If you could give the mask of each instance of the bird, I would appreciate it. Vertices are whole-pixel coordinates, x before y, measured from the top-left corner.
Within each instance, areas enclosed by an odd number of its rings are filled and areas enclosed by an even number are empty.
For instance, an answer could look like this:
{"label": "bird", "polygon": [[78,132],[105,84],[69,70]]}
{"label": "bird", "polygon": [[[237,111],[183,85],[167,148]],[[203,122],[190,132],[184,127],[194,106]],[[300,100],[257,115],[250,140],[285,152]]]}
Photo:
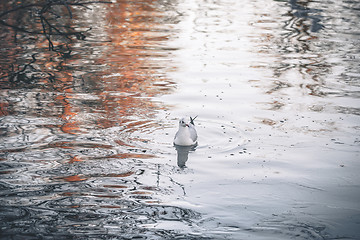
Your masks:
{"label": "bird", "polygon": [[188,124],[185,120],[185,118],[181,118],[179,121],[179,128],[174,138],[174,144],[178,146],[192,146],[197,144],[197,132],[195,128],[194,120],[195,120],[197,116],[193,118],[191,117],[190,116],[190,121]]}

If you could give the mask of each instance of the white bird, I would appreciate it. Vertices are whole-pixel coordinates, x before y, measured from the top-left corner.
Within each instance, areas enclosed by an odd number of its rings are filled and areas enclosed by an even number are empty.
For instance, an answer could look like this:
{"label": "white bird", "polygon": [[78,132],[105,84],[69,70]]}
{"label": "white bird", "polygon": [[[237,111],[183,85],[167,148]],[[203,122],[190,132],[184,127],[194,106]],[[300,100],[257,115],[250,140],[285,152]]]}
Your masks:
{"label": "white bird", "polygon": [[185,122],[185,118],[180,119],[179,124],[179,128],[175,136],[174,140],[174,144],[180,146],[191,146],[197,144],[197,133],[195,128],[194,121],[195,120],[197,116],[195,118],[191,118],[190,116],[190,122],[188,123]]}

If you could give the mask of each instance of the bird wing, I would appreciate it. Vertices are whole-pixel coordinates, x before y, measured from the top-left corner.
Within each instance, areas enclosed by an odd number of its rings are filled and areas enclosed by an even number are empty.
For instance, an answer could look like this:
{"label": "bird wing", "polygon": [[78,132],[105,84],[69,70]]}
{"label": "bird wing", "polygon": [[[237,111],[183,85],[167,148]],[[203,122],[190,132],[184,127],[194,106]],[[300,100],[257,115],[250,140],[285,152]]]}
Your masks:
{"label": "bird wing", "polygon": [[195,127],[193,125],[189,125],[190,138],[191,138],[193,142],[196,142],[197,138],[197,133]]}

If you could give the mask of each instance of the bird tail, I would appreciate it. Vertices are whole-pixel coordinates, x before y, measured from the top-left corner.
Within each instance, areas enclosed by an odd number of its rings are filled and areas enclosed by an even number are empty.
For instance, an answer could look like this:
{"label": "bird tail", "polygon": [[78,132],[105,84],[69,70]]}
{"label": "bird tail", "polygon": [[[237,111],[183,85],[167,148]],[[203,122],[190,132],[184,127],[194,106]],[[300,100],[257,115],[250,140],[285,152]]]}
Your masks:
{"label": "bird tail", "polygon": [[195,126],[194,121],[198,116],[193,117],[195,118],[190,117],[190,122],[193,126],[194,124]]}

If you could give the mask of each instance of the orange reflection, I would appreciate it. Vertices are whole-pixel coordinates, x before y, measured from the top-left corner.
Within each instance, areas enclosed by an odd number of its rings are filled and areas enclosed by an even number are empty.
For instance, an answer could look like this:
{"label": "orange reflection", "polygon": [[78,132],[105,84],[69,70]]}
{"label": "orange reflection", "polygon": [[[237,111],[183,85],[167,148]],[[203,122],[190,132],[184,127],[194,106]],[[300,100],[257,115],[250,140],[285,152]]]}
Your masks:
{"label": "orange reflection", "polygon": [[94,197],[107,198],[118,198],[121,196],[115,195],[93,195]]}
{"label": "orange reflection", "polygon": [[[107,28],[108,35],[111,39],[111,43],[109,43],[109,51],[105,52],[101,58],[96,61],[101,64],[106,64],[110,67],[103,72],[104,80],[105,84],[103,92],[98,94],[101,95],[106,113],[108,119],[117,119],[122,122],[124,117],[133,115],[142,116],[147,116],[160,107],[144,98],[166,93],[158,87],[154,87],[154,82],[166,80],[166,74],[160,70],[166,68],[169,62],[165,61],[167,54],[167,50],[160,48],[161,44],[169,39],[169,35],[168,31],[162,31],[160,22],[163,14],[157,10],[154,5],[154,1],[147,0],[139,2],[121,2],[115,5],[109,5],[107,19],[111,27]],[[113,126],[116,122],[106,121],[106,127]],[[115,93],[127,93],[125,94],[112,94]]]}
{"label": "orange reflection", "polygon": [[[66,133],[71,134],[73,134],[82,133],[82,132],[78,126],[79,123],[76,121],[72,120],[77,114],[77,113],[73,111],[70,103],[68,99],[67,95],[60,95],[56,97],[56,101],[57,100],[63,103],[63,112],[60,116],[60,118],[64,120],[66,122],[61,126],[61,130]],[[71,89],[67,89],[66,92],[71,92]]]}
{"label": "orange reflection", "polygon": [[75,176],[71,176],[59,178],[60,179],[62,179],[68,182],[76,182],[83,181],[87,180],[87,178],[83,176],[79,175],[73,175]]}
{"label": "orange reflection", "polygon": [[146,154],[130,153],[121,153],[119,154],[108,156],[108,158],[115,158],[122,159],[131,158],[144,159],[148,159],[153,158],[156,156],[151,154]]}
{"label": "orange reflection", "polygon": [[85,161],[83,160],[77,156],[73,157],[69,160],[69,164],[70,163],[80,162]]}
{"label": "orange reflection", "polygon": [[[65,121],[61,129],[64,133],[75,134],[84,133],[83,122],[79,122],[78,117],[79,111],[92,112],[99,112],[104,116],[96,121],[97,127],[102,128],[109,128],[126,122],[127,118],[133,116],[142,119],[150,119],[156,109],[165,107],[148,100],[149,98],[160,94],[165,94],[172,90],[172,82],[166,78],[166,70],[170,69],[168,58],[169,50],[164,44],[170,37],[171,31],[163,26],[162,20],[165,16],[156,7],[156,2],[148,0],[139,2],[132,2],[122,1],[115,4],[103,5],[106,16],[105,22],[107,36],[112,41],[102,43],[104,51],[100,54],[95,56],[91,54],[76,55],[59,63],[50,61],[46,65],[46,69],[61,69],[58,75],[60,88],[65,89],[65,94],[60,95],[56,98],[63,106],[63,114],[59,117]],[[96,95],[101,103],[94,106],[76,106],[71,99],[76,92],[73,88],[69,87],[74,81],[74,72],[65,67],[73,64],[86,69],[85,63],[89,60],[94,61],[93,66],[107,66],[99,71],[83,76],[85,83],[92,83],[91,94]],[[81,13],[74,14],[74,18],[82,18]],[[128,129],[139,129],[134,125],[128,125]],[[143,123],[152,121],[144,120]]]}
{"label": "orange reflection", "polygon": [[0,102],[0,116],[5,116],[9,114],[8,110],[9,104],[5,102]]}
{"label": "orange reflection", "polygon": [[[8,65],[0,67],[6,73],[11,72],[11,64],[16,70],[30,63],[34,65],[28,66],[29,76],[36,75],[33,82],[16,82],[18,88],[26,92],[26,87],[31,87],[31,93],[20,96],[22,102],[26,102],[26,108],[5,101],[0,103],[0,115],[23,113],[52,120],[56,118],[54,124],[42,125],[55,134],[63,134],[60,141],[48,143],[45,147],[66,149],[83,148],[111,148],[115,146],[108,145],[80,143],[73,135],[84,135],[90,132],[117,127],[119,134],[111,136],[111,143],[115,142],[119,146],[132,147],[143,140],[131,135],[135,132],[142,132],[154,130],[158,127],[153,120],[158,110],[168,108],[160,103],[152,101],[152,97],[172,92],[174,83],[167,78],[167,72],[175,70],[170,60],[173,49],[165,46],[174,33],[163,9],[166,3],[152,0],[142,1],[121,1],[111,4],[94,4],[98,12],[96,20],[87,14],[90,8],[71,8],[73,19],[67,18],[69,10],[65,7],[53,8],[54,13],[59,15],[59,22],[54,21],[53,24],[72,29],[89,29],[86,39],[78,39],[74,36],[65,37],[57,34],[50,36],[56,50],[49,48],[49,42],[43,34],[44,29],[39,21],[34,21],[29,13],[36,9],[28,9],[21,12],[16,11],[1,19],[12,24],[18,23],[26,29],[36,31],[38,34],[19,33],[10,27],[6,39],[10,41],[0,43],[0,48],[11,50],[5,53],[0,50],[1,57],[10,59]],[[112,156],[116,158],[150,158],[154,155],[146,154],[122,153]],[[67,55],[60,50],[68,47],[72,50]],[[1,2],[0,8],[12,8],[8,4]],[[81,160],[80,156],[71,159],[70,164]],[[6,88],[12,87],[8,78]]]}
{"label": "orange reflection", "polygon": [[147,194],[152,194],[150,192],[138,191],[134,191],[132,192],[130,193],[132,194],[136,194],[134,195],[140,194],[138,195]]}
{"label": "orange reflection", "polygon": [[134,172],[130,171],[129,172],[121,173],[117,173],[103,174],[102,177],[126,177],[130,176],[134,174]]}
{"label": "orange reflection", "polygon": [[119,209],[123,208],[123,206],[119,206],[109,205],[101,205],[100,208],[108,208],[115,209]]}
{"label": "orange reflection", "polygon": [[109,188],[129,188],[127,186],[121,185],[105,185],[102,187]]}

